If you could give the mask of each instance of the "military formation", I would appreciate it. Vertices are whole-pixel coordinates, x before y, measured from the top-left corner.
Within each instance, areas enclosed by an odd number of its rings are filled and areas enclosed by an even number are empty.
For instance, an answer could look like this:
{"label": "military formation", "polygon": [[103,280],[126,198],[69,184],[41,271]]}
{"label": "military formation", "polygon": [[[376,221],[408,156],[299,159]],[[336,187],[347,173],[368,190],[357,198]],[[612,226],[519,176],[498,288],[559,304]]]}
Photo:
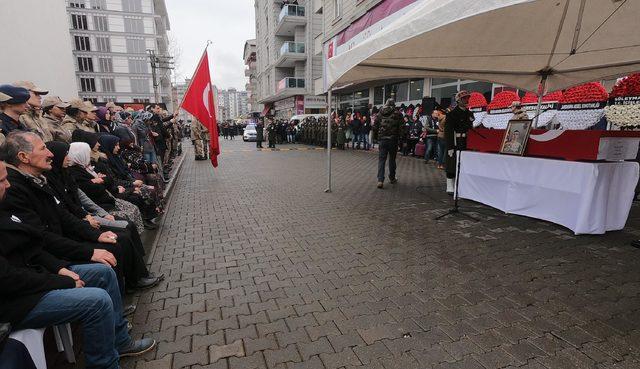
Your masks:
{"label": "military formation", "polygon": [[[327,119],[323,117],[319,119],[312,117],[308,117],[298,126],[298,141],[305,144],[315,146],[326,147],[328,142]],[[331,136],[332,146],[335,146],[337,134],[337,124],[334,122],[331,129]]]}

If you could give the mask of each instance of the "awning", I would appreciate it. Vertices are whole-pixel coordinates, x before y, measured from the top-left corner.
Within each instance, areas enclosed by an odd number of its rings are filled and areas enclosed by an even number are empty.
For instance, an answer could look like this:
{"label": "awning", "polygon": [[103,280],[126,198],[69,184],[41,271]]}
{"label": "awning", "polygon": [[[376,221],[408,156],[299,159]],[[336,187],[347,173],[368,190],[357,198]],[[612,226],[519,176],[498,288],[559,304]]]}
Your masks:
{"label": "awning", "polygon": [[626,0],[419,0],[412,10],[395,20],[378,33],[347,51],[327,60],[326,86],[336,88],[346,85],[384,79],[422,77],[447,77],[496,82],[536,92],[543,76],[546,76],[546,91],[555,91],[588,81],[613,78],[640,70],[640,1]]}
{"label": "awning", "polygon": [[271,109],[271,106],[267,105],[266,104],[263,110],[260,114],[261,117],[267,116],[267,115]]}

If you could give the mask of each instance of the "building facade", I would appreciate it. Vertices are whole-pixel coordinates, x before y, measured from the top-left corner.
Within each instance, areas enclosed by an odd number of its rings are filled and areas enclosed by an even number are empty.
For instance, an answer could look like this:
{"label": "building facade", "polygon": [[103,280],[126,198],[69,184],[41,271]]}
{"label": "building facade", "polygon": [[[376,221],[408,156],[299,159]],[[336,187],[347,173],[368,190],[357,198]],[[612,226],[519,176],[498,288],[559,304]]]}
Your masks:
{"label": "building facade", "polygon": [[168,54],[168,42],[166,32],[170,27],[164,0],[67,0],[67,9],[73,54],[76,70],[77,85],[80,97],[97,102],[112,101],[126,103],[163,102],[172,110],[170,58]]}
{"label": "building facade", "polygon": [[217,120],[221,122],[224,121],[236,119],[249,113],[248,100],[248,93],[245,91],[239,91],[235,88],[221,89],[214,87],[214,92],[217,110]]}
{"label": "building facade", "polygon": [[313,0],[301,0],[296,4],[285,4],[280,0],[255,0],[254,4],[256,17],[256,101],[265,106],[262,113],[275,115],[275,117],[285,119],[297,114],[310,113],[325,113],[327,104],[323,96],[314,96],[322,91],[316,89],[316,81],[322,81],[322,43],[315,43],[323,38],[322,14],[313,12]]}
{"label": "building facade", "polygon": [[247,105],[249,112],[261,112],[263,109],[263,105],[257,102],[257,89],[258,83],[257,83],[256,40],[252,39],[253,40],[247,40],[244,47],[244,62],[247,68],[245,70],[245,75],[248,79],[248,81],[245,85],[245,89],[247,93]]}

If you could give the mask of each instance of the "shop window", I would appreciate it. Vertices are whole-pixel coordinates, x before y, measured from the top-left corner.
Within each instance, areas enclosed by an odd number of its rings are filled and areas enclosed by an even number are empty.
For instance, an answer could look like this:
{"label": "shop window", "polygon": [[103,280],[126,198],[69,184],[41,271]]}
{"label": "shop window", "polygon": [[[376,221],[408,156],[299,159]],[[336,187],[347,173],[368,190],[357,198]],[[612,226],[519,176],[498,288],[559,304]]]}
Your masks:
{"label": "shop window", "polygon": [[423,96],[424,80],[422,79],[414,79],[416,80],[411,80],[409,83],[409,100],[421,100]]}
{"label": "shop window", "polygon": [[384,86],[379,86],[374,88],[374,103],[375,105],[379,105],[384,104]]}

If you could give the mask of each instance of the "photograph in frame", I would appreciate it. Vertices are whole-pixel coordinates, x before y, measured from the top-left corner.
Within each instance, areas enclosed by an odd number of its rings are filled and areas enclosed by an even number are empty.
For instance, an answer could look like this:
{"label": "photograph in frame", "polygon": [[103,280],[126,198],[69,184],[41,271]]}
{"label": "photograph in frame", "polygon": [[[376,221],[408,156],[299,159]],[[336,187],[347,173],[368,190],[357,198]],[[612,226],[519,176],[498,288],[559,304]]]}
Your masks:
{"label": "photograph in frame", "polygon": [[532,120],[528,119],[529,120],[510,120],[504,135],[500,151],[500,153],[504,154],[517,155],[522,156],[524,154],[532,125]]}

